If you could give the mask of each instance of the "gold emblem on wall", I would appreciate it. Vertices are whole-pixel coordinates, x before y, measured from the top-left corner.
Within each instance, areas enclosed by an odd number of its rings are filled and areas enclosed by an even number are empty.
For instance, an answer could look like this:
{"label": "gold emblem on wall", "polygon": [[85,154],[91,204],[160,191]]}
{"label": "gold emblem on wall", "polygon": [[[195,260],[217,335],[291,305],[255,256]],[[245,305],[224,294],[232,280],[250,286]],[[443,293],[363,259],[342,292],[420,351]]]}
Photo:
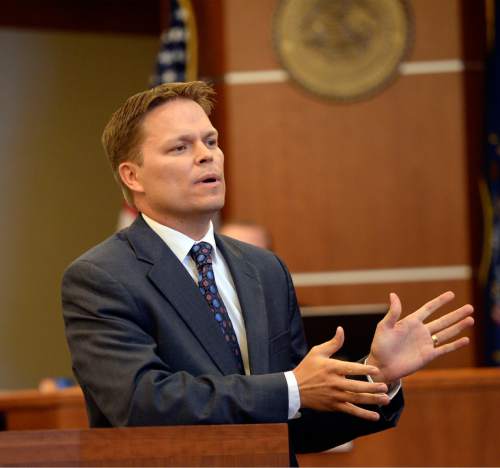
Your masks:
{"label": "gold emblem on wall", "polygon": [[372,95],[386,86],[397,76],[399,63],[407,56],[413,34],[413,23],[408,2],[404,0],[281,0],[275,15],[274,24],[274,43],[281,62],[293,80],[310,92],[335,100],[348,101],[361,99]]}

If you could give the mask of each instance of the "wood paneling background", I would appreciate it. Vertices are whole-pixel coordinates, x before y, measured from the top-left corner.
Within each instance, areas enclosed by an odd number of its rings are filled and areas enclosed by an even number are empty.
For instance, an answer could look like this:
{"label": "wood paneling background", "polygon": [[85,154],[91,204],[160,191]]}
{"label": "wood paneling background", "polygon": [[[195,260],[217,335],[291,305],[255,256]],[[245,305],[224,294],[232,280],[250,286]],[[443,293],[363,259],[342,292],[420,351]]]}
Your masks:
{"label": "wood paneling background", "polygon": [[[464,61],[464,71],[402,75],[389,87],[370,99],[351,104],[337,104],[311,95],[289,81],[223,85],[222,109],[228,197],[224,218],[251,220],[268,226],[274,238],[275,249],[294,273],[469,265],[475,273],[479,214],[471,211],[471,196],[476,186],[469,169],[479,164],[480,151],[482,86],[483,74],[480,66],[484,57],[484,14],[482,2],[451,0],[417,0],[412,2],[415,21],[414,46],[406,62],[447,60]],[[281,68],[272,44],[272,21],[278,0],[220,0],[221,27],[217,35],[221,49],[210,51],[218,56],[218,77],[236,72],[274,70]],[[443,290],[452,289],[457,293],[456,304],[474,301],[474,272],[471,278],[379,284],[298,287],[299,300],[306,305],[330,305],[386,302],[389,291],[400,292],[407,313]],[[435,364],[439,366],[474,365],[475,349],[470,347]]]}
{"label": "wood paneling background", "polygon": [[[476,183],[482,136],[484,29],[483,1],[470,0],[412,0],[416,35],[408,62],[462,60],[465,71],[400,76],[390,87],[367,101],[340,105],[314,97],[289,81],[235,85],[223,80],[228,73],[280,69],[272,42],[272,20],[279,0],[193,0],[198,19],[201,76],[214,78],[219,95],[214,121],[222,133],[222,145],[227,157],[228,198],[224,218],[248,219],[267,225],[273,236],[276,250],[294,273],[322,271],[328,272],[458,265],[472,266],[473,278],[424,281],[298,287],[299,299],[305,306],[384,303],[390,290],[400,293],[407,312],[443,290],[452,289],[458,294],[455,303],[476,302],[474,277],[481,238]],[[2,197],[6,222],[2,234],[7,250],[1,271],[2,349],[8,358],[0,374],[0,387],[34,386],[42,376],[71,373],[60,317],[59,284],[63,268],[81,252],[113,232],[121,199],[98,143],[104,121],[125,97],[147,86],[157,48],[160,24],[168,11],[168,0],[139,3],[133,0],[76,0],[69,2],[47,0],[42,7],[31,0],[3,1],[0,21],[4,59],[2,68],[3,150]],[[474,365],[475,359],[473,347],[435,363],[439,366]],[[89,191],[86,177],[90,166],[93,190]],[[49,350],[53,357],[50,363],[39,349]]]}

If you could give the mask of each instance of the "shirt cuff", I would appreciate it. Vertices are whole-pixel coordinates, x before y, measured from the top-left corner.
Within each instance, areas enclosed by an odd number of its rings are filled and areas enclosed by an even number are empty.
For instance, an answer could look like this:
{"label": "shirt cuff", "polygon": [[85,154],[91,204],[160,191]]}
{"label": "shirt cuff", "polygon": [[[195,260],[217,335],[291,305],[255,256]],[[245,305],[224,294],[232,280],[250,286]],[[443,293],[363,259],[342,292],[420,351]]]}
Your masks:
{"label": "shirt cuff", "polygon": [[[393,383],[388,386],[388,390],[387,394],[390,400],[392,400],[397,393],[398,393],[401,388],[401,380],[397,380],[399,381]],[[375,383],[369,374],[366,377],[370,383]]]}
{"label": "shirt cuff", "polygon": [[[396,382],[395,382],[388,386],[388,390],[387,394],[390,400],[392,400],[397,393],[398,393],[401,388],[401,381],[400,379]],[[366,375],[367,378],[370,383],[374,383],[374,382],[370,375]],[[365,358],[364,364],[366,364],[366,360]]]}
{"label": "shirt cuff", "polygon": [[293,372],[292,371],[288,371],[284,373],[288,388],[288,403],[289,401],[288,410],[288,419],[294,419],[301,416],[299,412],[300,406],[300,395],[297,381]]}

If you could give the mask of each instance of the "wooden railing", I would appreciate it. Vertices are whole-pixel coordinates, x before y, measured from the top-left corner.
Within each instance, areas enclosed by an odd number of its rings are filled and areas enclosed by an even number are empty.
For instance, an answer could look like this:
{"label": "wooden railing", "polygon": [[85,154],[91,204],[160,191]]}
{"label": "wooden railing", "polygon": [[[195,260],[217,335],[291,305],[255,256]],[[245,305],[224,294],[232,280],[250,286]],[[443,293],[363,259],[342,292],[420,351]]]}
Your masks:
{"label": "wooden railing", "polygon": [[88,427],[87,417],[82,393],[79,387],[71,388],[44,393],[37,390],[27,390],[7,392],[0,392],[0,416],[6,430],[60,429],[83,428]]}

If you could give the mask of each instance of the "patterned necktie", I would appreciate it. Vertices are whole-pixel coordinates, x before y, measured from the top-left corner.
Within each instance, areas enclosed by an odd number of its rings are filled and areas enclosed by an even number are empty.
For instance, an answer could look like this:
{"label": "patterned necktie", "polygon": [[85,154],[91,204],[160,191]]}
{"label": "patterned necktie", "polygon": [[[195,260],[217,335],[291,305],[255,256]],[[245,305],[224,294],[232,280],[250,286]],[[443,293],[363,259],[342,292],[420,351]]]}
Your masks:
{"label": "patterned necktie", "polygon": [[200,292],[204,297],[214,318],[217,322],[224,337],[236,361],[239,372],[244,375],[244,369],[241,354],[236,335],[226,308],[219,293],[215,280],[212,264],[212,246],[206,242],[200,242],[192,246],[190,253],[191,256],[195,262],[198,270],[198,284]]}

